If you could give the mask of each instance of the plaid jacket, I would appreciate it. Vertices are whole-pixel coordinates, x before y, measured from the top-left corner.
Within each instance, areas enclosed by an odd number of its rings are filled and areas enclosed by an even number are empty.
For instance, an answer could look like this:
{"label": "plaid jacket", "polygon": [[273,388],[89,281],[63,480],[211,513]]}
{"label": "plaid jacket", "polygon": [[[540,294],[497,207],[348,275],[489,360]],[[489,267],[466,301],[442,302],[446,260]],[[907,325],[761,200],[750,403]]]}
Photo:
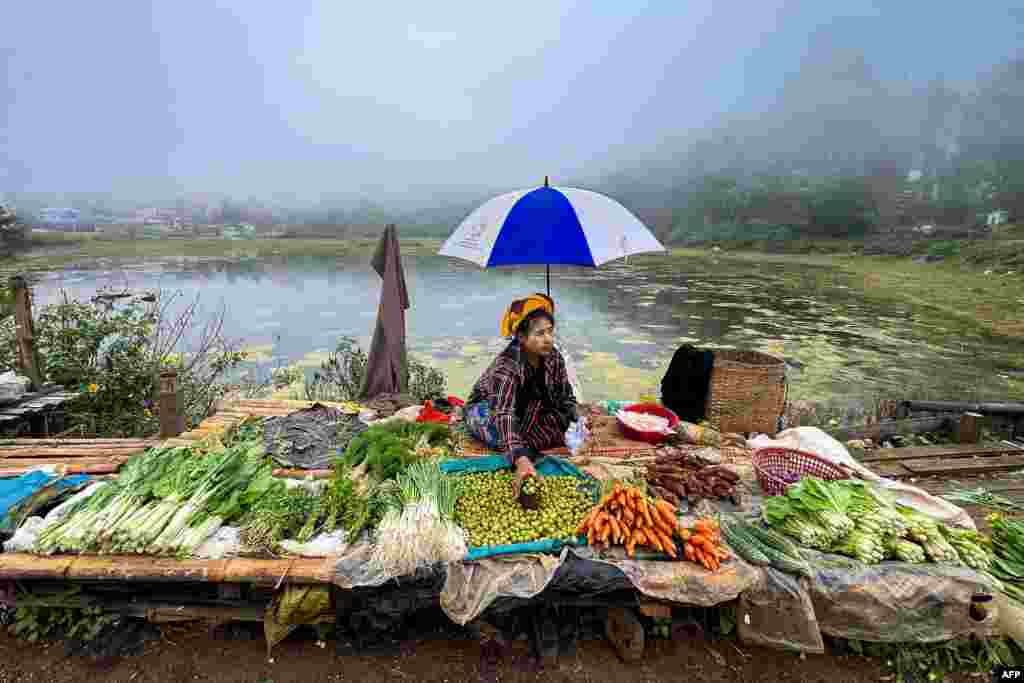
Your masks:
{"label": "plaid jacket", "polygon": [[[528,362],[517,341],[513,341],[491,364],[474,386],[466,404],[487,400],[491,405],[495,424],[502,444],[509,452],[528,447],[539,449],[562,445],[568,422],[564,419],[555,419],[541,400],[535,398],[527,404],[522,424],[517,424],[516,415],[517,394],[526,382]],[[564,359],[556,348],[544,358],[544,381],[555,409],[570,420],[576,420],[576,401],[568,376]]]}

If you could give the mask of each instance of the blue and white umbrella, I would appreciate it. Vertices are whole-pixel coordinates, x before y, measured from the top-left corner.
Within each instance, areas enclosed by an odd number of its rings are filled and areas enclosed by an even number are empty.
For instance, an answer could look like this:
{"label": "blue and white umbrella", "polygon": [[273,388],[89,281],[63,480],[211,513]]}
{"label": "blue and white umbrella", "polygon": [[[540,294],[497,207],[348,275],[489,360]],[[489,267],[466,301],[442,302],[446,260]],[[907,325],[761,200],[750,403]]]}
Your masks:
{"label": "blue and white umbrella", "polygon": [[565,265],[597,267],[614,260],[641,253],[665,251],[664,247],[641,221],[622,205],[603,194],[570,187],[549,187],[547,178],[543,187],[513,192],[495,197],[474,210],[445,242],[438,254],[472,262],[484,268],[520,265],[547,265],[547,291],[550,295],[550,265]]}

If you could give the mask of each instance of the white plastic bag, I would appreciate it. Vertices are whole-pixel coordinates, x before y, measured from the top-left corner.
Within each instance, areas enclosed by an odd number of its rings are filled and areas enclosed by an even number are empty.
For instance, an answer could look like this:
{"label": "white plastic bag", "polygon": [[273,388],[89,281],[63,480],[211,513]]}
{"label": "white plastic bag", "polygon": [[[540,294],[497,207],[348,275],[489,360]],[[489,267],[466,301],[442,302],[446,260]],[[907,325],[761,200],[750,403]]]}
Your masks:
{"label": "white plastic bag", "polygon": [[587,426],[586,418],[581,416],[577,422],[572,422],[567,430],[565,434],[565,444],[574,457],[586,442],[590,435],[590,432]]}
{"label": "white plastic bag", "polygon": [[46,521],[41,517],[35,516],[27,519],[17,530],[11,538],[3,543],[3,551],[9,553],[26,552],[30,551],[35,544],[37,537],[46,525]]}
{"label": "white plastic bag", "polygon": [[281,548],[288,554],[314,558],[338,556],[344,553],[348,546],[344,539],[347,535],[347,530],[338,529],[328,534],[320,534],[306,543],[300,543],[294,540],[285,540],[280,543]]}
{"label": "white plastic bag", "polygon": [[205,540],[195,552],[195,557],[202,559],[220,559],[236,556],[240,550],[241,544],[239,537],[240,527],[221,527],[211,536]]}

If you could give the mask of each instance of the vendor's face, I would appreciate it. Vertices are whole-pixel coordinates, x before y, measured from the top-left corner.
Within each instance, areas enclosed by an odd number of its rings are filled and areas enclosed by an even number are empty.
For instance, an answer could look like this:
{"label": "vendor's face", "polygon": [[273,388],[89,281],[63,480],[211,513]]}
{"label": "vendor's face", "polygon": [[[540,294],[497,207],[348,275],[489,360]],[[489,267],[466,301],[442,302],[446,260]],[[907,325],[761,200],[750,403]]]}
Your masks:
{"label": "vendor's face", "polygon": [[543,356],[547,355],[552,351],[554,342],[553,337],[554,331],[554,327],[551,322],[543,318],[532,320],[529,332],[525,337],[521,335],[520,340],[521,345],[527,352]]}

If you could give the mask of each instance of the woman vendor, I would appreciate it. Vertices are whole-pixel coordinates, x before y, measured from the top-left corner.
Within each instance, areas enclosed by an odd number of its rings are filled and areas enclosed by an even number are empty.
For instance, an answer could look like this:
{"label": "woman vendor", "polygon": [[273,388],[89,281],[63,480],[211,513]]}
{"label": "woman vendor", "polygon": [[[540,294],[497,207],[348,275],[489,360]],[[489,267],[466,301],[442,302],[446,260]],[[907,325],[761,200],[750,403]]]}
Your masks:
{"label": "woman vendor", "polygon": [[492,448],[506,454],[510,464],[516,467],[515,491],[516,495],[523,479],[530,475],[537,476],[533,464],[540,456],[539,450],[564,446],[565,433],[572,421],[577,421],[577,404],[567,373],[564,358],[554,346],[554,303],[550,297],[538,293],[511,303],[501,322],[501,336],[510,337],[510,343],[491,364],[474,386],[464,410],[466,426],[470,434]]}

